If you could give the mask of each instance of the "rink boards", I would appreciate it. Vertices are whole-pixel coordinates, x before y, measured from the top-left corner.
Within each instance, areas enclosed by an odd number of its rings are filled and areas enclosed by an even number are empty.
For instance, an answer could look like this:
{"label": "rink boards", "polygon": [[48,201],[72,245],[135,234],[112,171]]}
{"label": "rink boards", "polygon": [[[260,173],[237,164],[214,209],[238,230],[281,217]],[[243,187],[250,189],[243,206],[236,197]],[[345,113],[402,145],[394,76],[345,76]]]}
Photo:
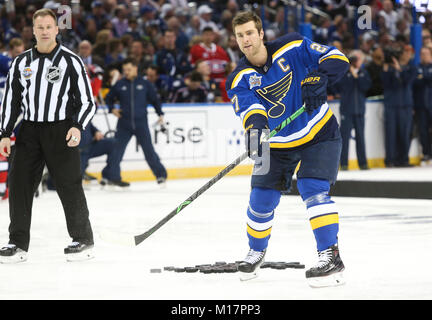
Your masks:
{"label": "rink boards", "polygon": [[[175,179],[213,177],[241,154],[244,150],[244,140],[241,122],[235,115],[230,104],[164,104],[165,120],[168,124],[166,132],[161,132],[155,124],[158,118],[152,107],[148,107],[149,113],[148,120],[152,137],[152,141],[156,151],[167,169],[169,179]],[[397,170],[413,170],[413,168],[403,169],[394,169],[394,175],[399,178],[397,183],[386,174],[390,169],[375,171],[371,174],[358,170],[353,131],[349,151],[349,171],[340,173],[338,183],[331,189],[335,194],[343,196],[373,196],[409,198],[432,198],[432,167],[418,176],[410,174],[401,176]],[[370,168],[384,168],[384,132],[383,105],[381,100],[368,100],[366,107],[365,126],[366,152]],[[121,166],[123,180],[132,181],[154,180],[154,177],[143,159],[143,153],[133,136],[127,147]],[[104,133],[110,130],[115,130],[117,120],[112,114],[108,114],[106,108],[100,106],[93,120],[94,124]],[[420,163],[421,150],[416,136],[414,133],[409,154],[411,163],[416,164]],[[235,168],[229,175],[251,175],[252,162],[248,159]],[[105,163],[105,155],[91,160],[88,172],[98,175]],[[338,120],[340,120],[338,101],[328,102]],[[352,172],[357,172],[361,180],[347,177]],[[292,192],[297,192],[294,183]]]}

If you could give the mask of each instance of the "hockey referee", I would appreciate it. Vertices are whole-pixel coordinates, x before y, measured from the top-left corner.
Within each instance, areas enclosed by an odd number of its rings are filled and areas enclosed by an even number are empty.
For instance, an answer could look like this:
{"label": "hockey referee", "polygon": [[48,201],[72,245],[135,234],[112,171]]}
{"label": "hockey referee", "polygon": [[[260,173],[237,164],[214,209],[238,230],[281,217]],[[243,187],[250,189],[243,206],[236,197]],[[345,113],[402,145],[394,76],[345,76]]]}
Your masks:
{"label": "hockey referee", "polygon": [[0,153],[5,156],[10,156],[10,136],[18,116],[23,111],[23,122],[19,130],[16,143],[16,152],[11,166],[9,207],[10,213],[9,244],[0,249],[0,262],[5,263],[21,262],[26,260],[30,239],[30,230],[33,196],[42,176],[45,163],[51,175],[65,212],[68,233],[72,239],[72,244],[64,249],[67,261],[83,260],[92,258],[93,236],[80,170],[80,156],[78,148],[82,131],[91,120],[96,109],[89,81],[82,61],[77,55],[57,42],[56,37],[59,30],[55,13],[49,9],[40,9],[33,14],[33,30],[36,40],[36,45],[15,58],[8,75],[5,91],[0,111],[0,126],[1,132]]}

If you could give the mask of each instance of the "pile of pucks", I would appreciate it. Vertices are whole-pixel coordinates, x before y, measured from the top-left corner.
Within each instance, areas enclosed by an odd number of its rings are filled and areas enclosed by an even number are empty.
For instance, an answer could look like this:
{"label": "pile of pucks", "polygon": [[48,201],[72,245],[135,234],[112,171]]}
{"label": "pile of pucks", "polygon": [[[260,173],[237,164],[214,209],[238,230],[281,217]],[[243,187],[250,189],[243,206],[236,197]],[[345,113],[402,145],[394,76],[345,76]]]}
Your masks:
{"label": "pile of pucks", "polygon": [[[193,273],[198,272],[206,274],[221,273],[234,273],[238,272],[238,264],[243,261],[237,261],[233,263],[229,263],[222,261],[220,261],[213,264],[202,264],[193,266],[185,267],[164,266],[163,271],[169,271],[179,273]],[[298,262],[264,262],[260,268],[267,268],[279,270],[283,270],[289,268],[300,269],[304,269],[305,265]],[[153,273],[161,273],[163,269],[151,269],[150,272]]]}

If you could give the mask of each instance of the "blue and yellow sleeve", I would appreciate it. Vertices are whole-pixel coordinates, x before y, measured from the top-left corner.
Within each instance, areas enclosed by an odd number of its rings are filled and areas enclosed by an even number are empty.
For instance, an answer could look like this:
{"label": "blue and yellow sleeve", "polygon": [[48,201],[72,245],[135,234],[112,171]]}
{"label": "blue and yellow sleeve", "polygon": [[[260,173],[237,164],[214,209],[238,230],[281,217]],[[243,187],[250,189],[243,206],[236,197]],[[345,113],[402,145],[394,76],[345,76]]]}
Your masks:
{"label": "blue and yellow sleeve", "polygon": [[268,118],[267,111],[253,91],[249,90],[246,78],[249,73],[256,72],[253,68],[247,68],[236,72],[232,73],[227,80],[226,85],[227,94],[231,101],[236,115],[240,117],[244,129],[248,130],[252,128],[265,128],[268,124]]}

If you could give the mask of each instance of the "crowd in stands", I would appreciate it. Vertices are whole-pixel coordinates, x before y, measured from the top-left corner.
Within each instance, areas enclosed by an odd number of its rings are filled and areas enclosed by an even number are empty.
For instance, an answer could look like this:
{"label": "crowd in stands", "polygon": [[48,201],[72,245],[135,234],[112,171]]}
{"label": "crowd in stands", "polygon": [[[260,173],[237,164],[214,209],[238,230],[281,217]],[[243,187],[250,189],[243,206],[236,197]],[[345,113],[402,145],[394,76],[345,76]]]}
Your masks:
{"label": "crowd in stands", "polygon": [[[252,1],[240,0],[220,0],[198,1],[176,0],[108,0],[84,1],[52,0],[48,1],[30,0],[15,0],[13,10],[4,5],[0,10],[0,35],[3,53],[9,50],[9,41],[14,38],[22,38],[26,50],[32,45],[31,15],[42,6],[56,10],[62,5],[72,6],[72,29],[62,29],[60,36],[62,43],[79,54],[87,66],[96,99],[103,98],[116,81],[121,77],[121,62],[130,56],[138,61],[139,73],[154,84],[163,102],[229,102],[225,89],[226,76],[235,68],[242,55],[236,43],[231,24],[232,19],[237,12],[246,8],[254,10],[262,17],[266,40],[272,40],[287,32],[298,31],[298,25],[293,20],[292,9],[287,31],[285,20],[285,6],[289,1],[268,0],[264,11]],[[308,0],[303,3],[325,14],[315,14],[311,11],[306,11],[305,22],[311,23],[313,40],[319,43],[336,47],[348,56],[352,63],[350,73],[355,79],[360,74],[365,74],[371,79],[367,89],[360,92],[366,97],[384,97],[386,113],[386,151],[389,155],[386,159],[386,166],[406,166],[409,143],[415,122],[419,127],[424,159],[431,159],[432,88],[428,65],[432,68],[432,12],[422,14],[422,45],[420,66],[412,63],[415,53],[410,41],[410,27],[413,22],[412,6],[408,0],[395,2],[391,0]],[[369,6],[371,14],[371,28],[362,30],[356,29],[357,8],[363,5]],[[329,88],[329,100],[341,98],[341,88]],[[417,92],[425,97],[431,93],[431,98],[418,99],[413,96]]]}

